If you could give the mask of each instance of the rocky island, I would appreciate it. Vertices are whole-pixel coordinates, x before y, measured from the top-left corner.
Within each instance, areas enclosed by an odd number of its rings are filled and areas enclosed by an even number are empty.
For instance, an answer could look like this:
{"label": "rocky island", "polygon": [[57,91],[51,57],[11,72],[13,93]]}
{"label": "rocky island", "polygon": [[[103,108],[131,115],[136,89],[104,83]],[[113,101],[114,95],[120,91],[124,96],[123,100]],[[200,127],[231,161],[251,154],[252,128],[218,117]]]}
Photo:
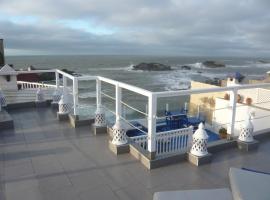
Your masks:
{"label": "rocky island", "polygon": [[135,65],[133,66],[133,70],[137,70],[150,71],[167,71],[172,70],[171,66],[165,65],[166,64],[154,63],[141,63],[137,65]]}
{"label": "rocky island", "polygon": [[216,68],[225,67],[225,64],[215,61],[207,60],[209,61],[205,61],[202,63],[205,67],[210,68]]}

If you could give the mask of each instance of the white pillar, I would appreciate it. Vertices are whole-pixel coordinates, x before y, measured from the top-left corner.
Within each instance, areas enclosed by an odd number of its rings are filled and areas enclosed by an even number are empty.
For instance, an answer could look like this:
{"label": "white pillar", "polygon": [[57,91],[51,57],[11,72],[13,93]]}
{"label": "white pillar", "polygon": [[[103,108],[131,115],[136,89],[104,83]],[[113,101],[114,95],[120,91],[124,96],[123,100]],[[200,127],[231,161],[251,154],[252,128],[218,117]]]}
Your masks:
{"label": "white pillar", "polygon": [[200,123],[198,128],[193,135],[193,139],[192,146],[190,153],[194,155],[199,157],[204,156],[206,156],[208,153],[207,148],[208,136],[205,130],[204,129],[204,124],[202,123]]}
{"label": "white pillar", "polygon": [[151,154],[156,152],[156,119],[157,103],[157,99],[156,95],[152,93],[148,98],[148,106],[149,111],[148,112],[148,150],[150,153]]}
{"label": "white pillar", "polygon": [[123,124],[122,123],[121,119],[122,107],[121,103],[122,99],[122,91],[118,84],[117,83],[115,90],[116,88],[116,97],[115,102],[116,100],[116,110],[115,108],[116,116],[116,121],[114,126],[113,127],[113,137],[112,144],[117,145],[122,145],[127,143],[126,130]]}
{"label": "white pillar", "polygon": [[237,99],[237,89],[235,89],[231,92],[230,97],[230,101],[231,111],[231,115],[230,124],[228,128],[228,135],[229,133],[230,137],[233,137],[234,136],[235,122],[236,115]]}
{"label": "white pillar", "polygon": [[77,107],[78,103],[78,81],[77,77],[74,77],[73,82],[73,112],[74,116],[78,115]]}
{"label": "white pillar", "polygon": [[67,77],[66,77],[63,75],[62,74],[63,80],[63,87],[66,88],[67,86]]}

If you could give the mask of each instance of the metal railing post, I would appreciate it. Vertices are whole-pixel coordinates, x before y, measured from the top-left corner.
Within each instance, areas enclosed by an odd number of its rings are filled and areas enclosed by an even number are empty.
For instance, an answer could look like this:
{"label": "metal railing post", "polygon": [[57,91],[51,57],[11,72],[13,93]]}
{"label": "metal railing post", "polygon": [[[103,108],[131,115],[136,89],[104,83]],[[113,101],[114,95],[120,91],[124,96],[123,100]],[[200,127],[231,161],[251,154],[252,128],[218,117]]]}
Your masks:
{"label": "metal railing post", "polygon": [[56,88],[58,89],[60,84],[59,79],[59,74],[56,70],[55,74]]}
{"label": "metal railing post", "polygon": [[121,115],[122,111],[122,107],[121,103],[122,99],[122,90],[119,86],[118,83],[115,88],[116,90],[116,103],[115,107],[116,105],[115,109],[116,115],[116,120],[120,120]]}
{"label": "metal railing post", "polygon": [[97,77],[96,82],[96,102],[97,106],[96,104],[97,108],[100,104],[101,106],[101,82]]}
{"label": "metal railing post", "polygon": [[78,79],[75,77],[74,76],[73,83],[73,106],[74,116],[77,116],[78,114],[77,110],[78,100]]}
{"label": "metal railing post", "polygon": [[237,89],[233,89],[233,92],[232,90],[230,97],[231,95],[230,100],[230,104],[232,112],[231,115],[230,125],[228,129],[228,133],[230,138],[232,138],[234,135],[235,123],[236,113],[237,101],[237,97],[238,91]]}
{"label": "metal railing post", "polygon": [[112,144],[116,145],[117,146],[123,145],[127,143],[126,130],[123,124],[122,123],[121,119],[122,109],[121,100],[122,102],[122,88],[118,85],[120,84],[116,84],[115,87],[115,97],[116,95],[115,102],[115,113],[116,117],[115,124],[113,127],[113,137]]}
{"label": "metal railing post", "polygon": [[95,121],[95,126],[98,127],[106,127],[106,118],[105,113],[102,106],[101,89],[101,81],[97,76],[96,81],[96,104]]}
{"label": "metal railing post", "polygon": [[62,74],[63,78],[63,87],[66,88],[67,86],[67,77],[63,75]]}
{"label": "metal railing post", "polygon": [[148,115],[148,150],[150,154],[150,158],[153,159],[155,158],[156,148],[156,121],[157,103],[157,99],[156,95],[152,93],[148,98],[148,110],[149,108]]}

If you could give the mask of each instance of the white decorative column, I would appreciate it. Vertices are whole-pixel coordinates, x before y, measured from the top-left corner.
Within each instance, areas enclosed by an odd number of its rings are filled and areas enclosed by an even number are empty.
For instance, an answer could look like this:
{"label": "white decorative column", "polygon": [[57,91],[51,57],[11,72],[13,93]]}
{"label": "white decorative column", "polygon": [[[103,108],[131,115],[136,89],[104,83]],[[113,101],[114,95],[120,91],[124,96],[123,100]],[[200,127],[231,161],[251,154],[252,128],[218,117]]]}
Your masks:
{"label": "white decorative column", "polygon": [[254,127],[252,122],[251,121],[251,116],[249,116],[244,122],[241,126],[240,131],[240,133],[238,139],[239,140],[243,142],[252,142],[254,141],[253,134]]}
{"label": "white decorative column", "polygon": [[44,107],[48,104],[47,103],[45,99],[43,90],[40,88],[38,88],[36,94],[36,100],[35,102],[37,107]]}
{"label": "white decorative column", "polygon": [[0,91],[0,104],[2,108],[7,106],[6,101],[6,99],[1,89]]}
{"label": "white decorative column", "polygon": [[192,146],[188,157],[190,162],[195,165],[198,166],[202,164],[209,163],[211,160],[211,154],[208,153],[207,149],[208,137],[209,137],[206,131],[205,132],[204,124],[202,123],[200,123],[198,128],[193,135]]}
{"label": "white decorative column", "polygon": [[55,88],[55,89],[52,96],[52,104],[57,104],[58,106],[59,101],[60,101],[62,93],[61,95],[61,93],[60,88]]}
{"label": "white decorative column", "polygon": [[252,120],[251,114],[248,113],[246,119],[242,124],[240,129],[240,133],[238,139],[238,148],[241,150],[247,151],[255,149],[258,147],[258,141],[254,140],[253,136],[254,126],[251,120]]}
{"label": "white decorative column", "polygon": [[58,104],[59,108],[58,109],[57,116],[60,121],[68,119],[68,115],[70,111],[70,106],[69,97],[68,97],[66,89],[64,87],[63,92],[63,93],[60,100]]}
{"label": "white decorative column", "polygon": [[117,119],[115,125],[111,128],[113,128],[113,137],[112,144],[119,146],[122,145],[127,144],[126,130],[122,123],[120,119]]}
{"label": "white decorative column", "polygon": [[148,119],[148,146],[147,144],[150,159],[155,159],[156,149],[156,120],[157,102],[157,98],[155,94],[151,93],[151,94],[148,98]]}
{"label": "white decorative column", "polygon": [[95,121],[93,125],[92,126],[92,131],[95,135],[102,134],[106,133],[107,131],[107,126],[106,117],[104,109],[102,105],[101,92],[101,82],[98,77],[96,80],[96,105],[97,105],[95,113]]}
{"label": "white decorative column", "polygon": [[121,119],[122,109],[121,101],[122,99],[122,91],[118,84],[115,86],[116,92],[116,100],[115,98],[116,106],[116,120],[114,126],[112,127],[113,137],[112,141],[109,143],[109,147],[111,151],[115,153],[116,155],[126,153],[130,152],[129,151],[128,141],[127,138],[126,133],[126,129]]}
{"label": "white decorative column", "polygon": [[99,105],[98,104],[97,109],[95,113],[95,126],[98,127],[105,127],[106,125],[106,119],[104,110],[102,106],[103,105]]}

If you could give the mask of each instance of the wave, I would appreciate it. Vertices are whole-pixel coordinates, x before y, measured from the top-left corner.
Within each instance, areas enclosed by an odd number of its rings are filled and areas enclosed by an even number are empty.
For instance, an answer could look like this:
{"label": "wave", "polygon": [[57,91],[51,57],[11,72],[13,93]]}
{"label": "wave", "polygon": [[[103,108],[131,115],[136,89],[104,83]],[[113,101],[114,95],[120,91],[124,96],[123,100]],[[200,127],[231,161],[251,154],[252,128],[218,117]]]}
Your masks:
{"label": "wave", "polygon": [[96,92],[95,91],[93,92],[83,92],[79,94],[79,98],[85,99],[86,98],[95,98],[96,96]]}
{"label": "wave", "polygon": [[202,62],[198,62],[196,63],[188,64],[186,65],[190,66],[194,68],[201,69],[205,69],[206,68],[203,64]]}

